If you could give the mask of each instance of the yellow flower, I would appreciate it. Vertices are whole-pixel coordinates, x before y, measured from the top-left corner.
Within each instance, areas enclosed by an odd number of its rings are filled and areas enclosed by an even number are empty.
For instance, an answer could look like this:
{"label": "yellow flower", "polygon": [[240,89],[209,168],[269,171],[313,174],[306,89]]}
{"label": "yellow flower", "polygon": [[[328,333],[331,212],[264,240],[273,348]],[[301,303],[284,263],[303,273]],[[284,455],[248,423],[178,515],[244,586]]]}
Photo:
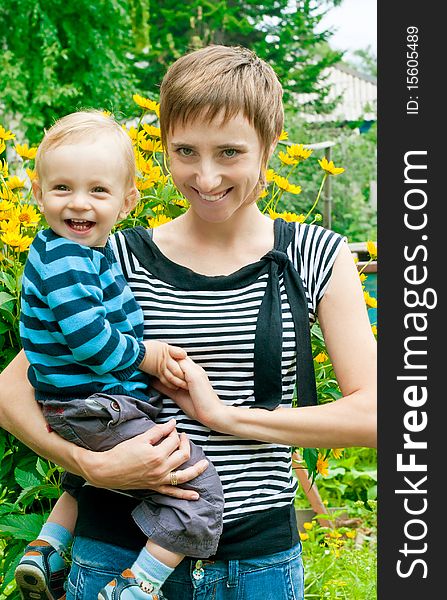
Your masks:
{"label": "yellow flower", "polygon": [[36,157],[37,151],[37,147],[28,148],[28,144],[24,144],[22,145],[18,144],[14,147],[18,155],[23,159],[28,160],[32,160]]}
{"label": "yellow flower", "polygon": [[18,200],[18,199],[12,190],[8,187],[4,185],[0,188],[0,199],[11,201],[13,202]]}
{"label": "yellow flower", "polygon": [[9,188],[11,190],[24,188],[26,183],[17,176],[11,176],[13,177],[9,177],[7,181],[7,185]]}
{"label": "yellow flower", "polygon": [[259,195],[258,198],[259,199],[265,198],[268,194],[268,191],[265,189],[263,189]]}
{"label": "yellow flower", "polygon": [[305,541],[309,539],[309,535],[306,533],[299,532],[300,539],[301,541]]}
{"label": "yellow flower", "polygon": [[150,228],[154,228],[171,221],[172,219],[162,214],[160,214],[153,218],[148,218],[148,223]]}
{"label": "yellow flower", "polygon": [[376,325],[372,325],[371,328],[372,331],[375,336],[377,335],[377,327]]}
{"label": "yellow flower", "polygon": [[314,526],[314,522],[305,522],[304,521],[303,526],[306,531],[308,531],[312,530],[313,526]]}
{"label": "yellow flower", "polygon": [[368,241],[366,242],[367,250],[368,252],[372,260],[378,259],[377,258],[377,248],[376,244],[372,241]]}
{"label": "yellow flower", "polygon": [[265,179],[267,183],[269,183],[273,182],[276,175],[275,171],[272,169],[268,169],[265,173]]}
{"label": "yellow flower", "polygon": [[341,457],[344,450],[344,448],[332,448],[332,455],[333,455],[335,459],[339,459]]}
{"label": "yellow flower", "polygon": [[27,251],[34,238],[15,232],[5,232],[0,238],[5,244],[11,247],[20,252]]}
{"label": "yellow flower", "polygon": [[287,153],[293,158],[303,161],[307,159],[313,153],[312,149],[305,148],[303,144],[296,144],[287,147]]}
{"label": "yellow flower", "polygon": [[0,230],[4,233],[8,233],[20,234],[20,223],[15,214],[12,219],[10,212],[7,219],[0,222]]}
{"label": "yellow flower", "polygon": [[156,140],[148,139],[142,136],[141,137],[139,136],[138,142],[139,148],[146,152],[162,152],[163,148],[161,142]]}
{"label": "yellow flower", "polygon": [[315,358],[314,360],[318,363],[324,363],[328,358],[328,357],[324,352],[320,352]]}
{"label": "yellow flower", "polygon": [[287,179],[287,178],[279,176],[280,175],[275,175],[274,177],[274,181],[279,188],[285,190],[283,191],[287,191],[288,187],[289,187],[289,183]]}
{"label": "yellow flower", "polygon": [[10,210],[13,206],[13,203],[7,199],[2,199],[4,200],[0,200],[0,211],[6,211]]}
{"label": "yellow flower", "polygon": [[[9,177],[8,176],[8,164],[6,160],[7,159],[3,160],[0,160],[0,176],[2,176],[5,178]],[[0,153],[1,155],[1,150]]]}
{"label": "yellow flower", "polygon": [[105,110],[103,110],[102,113],[104,116],[108,117],[112,116],[112,115],[111,111]]}
{"label": "yellow flower", "polygon": [[351,538],[349,539],[354,539],[356,536],[356,531],[354,530],[349,530],[345,532],[346,537]]}
{"label": "yellow flower", "polygon": [[317,472],[323,476],[327,476],[329,474],[328,467],[328,459],[323,457],[324,456],[320,454],[322,453],[319,453],[317,461],[316,468]]}
{"label": "yellow flower", "polygon": [[284,141],[288,139],[288,132],[287,132],[284,130],[283,129],[279,137],[279,141]]}
{"label": "yellow flower", "polygon": [[0,125],[0,140],[2,140],[6,141],[14,138],[16,136],[10,130],[6,130],[3,126]]}
{"label": "yellow flower", "polygon": [[156,137],[160,138],[161,135],[160,128],[154,126],[149,124],[144,124],[143,126],[143,130],[151,137]]}
{"label": "yellow flower", "polygon": [[35,207],[29,204],[25,204],[20,207],[18,213],[18,220],[26,227],[37,225],[41,219],[41,215],[37,212]]}
{"label": "yellow flower", "polygon": [[138,94],[134,94],[133,97],[134,102],[139,106],[145,110],[149,110],[155,112],[159,117],[159,105],[158,103],[154,101],[144,97]]}
{"label": "yellow flower", "polygon": [[363,283],[367,278],[367,277],[364,273],[360,273],[359,275],[361,283],[362,282]]}
{"label": "yellow flower", "polygon": [[287,191],[290,193],[297,195],[301,193],[302,192],[302,188],[300,186],[294,185],[289,183],[289,185]]}
{"label": "yellow flower", "polygon": [[295,159],[286,153],[282,151],[278,152],[278,156],[282,163],[288,165],[294,165],[298,164],[298,160]]}
{"label": "yellow flower", "polygon": [[37,179],[37,171],[32,169],[26,168],[25,171],[31,182]]}
{"label": "yellow flower", "polygon": [[370,295],[367,291],[364,291],[363,293],[365,301],[368,306],[372,308],[376,308],[377,306],[377,299],[371,296]]}
{"label": "yellow flower", "polygon": [[304,222],[304,216],[303,214],[297,215],[294,213],[289,212],[285,211],[281,213],[279,213],[271,209],[268,209],[268,212],[271,219],[274,220],[278,218],[282,218],[284,220],[288,222],[300,222],[300,223]]}
{"label": "yellow flower", "polygon": [[123,128],[129,136],[132,141],[132,142],[136,142],[138,133],[138,130],[134,127],[130,127],[128,130],[123,124]]}
{"label": "yellow flower", "polygon": [[322,160],[318,160],[318,162],[323,170],[328,174],[331,175],[337,175],[342,173],[346,170],[343,168],[339,168],[335,167],[333,161],[327,161],[326,157],[325,156]]}
{"label": "yellow flower", "polygon": [[2,154],[5,150],[6,149],[6,145],[3,140],[0,139],[0,154]]}

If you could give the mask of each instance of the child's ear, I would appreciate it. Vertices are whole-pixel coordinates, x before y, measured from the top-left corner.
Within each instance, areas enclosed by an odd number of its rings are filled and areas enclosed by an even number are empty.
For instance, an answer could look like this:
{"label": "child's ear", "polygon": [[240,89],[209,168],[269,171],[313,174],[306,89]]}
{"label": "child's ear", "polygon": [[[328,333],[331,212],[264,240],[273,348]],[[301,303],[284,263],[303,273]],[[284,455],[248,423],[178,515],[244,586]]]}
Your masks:
{"label": "child's ear", "polygon": [[42,190],[39,181],[35,178],[32,182],[32,189],[34,197],[35,198],[39,208],[42,213],[44,213],[44,209],[42,199]]}
{"label": "child's ear", "polygon": [[134,209],[140,197],[139,192],[135,186],[132,186],[129,190],[125,196],[123,205],[119,214],[119,218],[122,219],[126,218],[129,213]]}

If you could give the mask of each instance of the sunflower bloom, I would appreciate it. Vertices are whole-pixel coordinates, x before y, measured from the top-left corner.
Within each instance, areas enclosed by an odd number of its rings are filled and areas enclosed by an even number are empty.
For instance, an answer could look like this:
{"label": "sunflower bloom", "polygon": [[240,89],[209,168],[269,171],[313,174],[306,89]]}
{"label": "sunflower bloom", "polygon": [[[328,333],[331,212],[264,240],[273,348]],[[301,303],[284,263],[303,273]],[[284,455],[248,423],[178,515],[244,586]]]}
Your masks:
{"label": "sunflower bloom", "polygon": [[298,164],[298,160],[293,158],[289,154],[285,153],[281,150],[278,154],[278,156],[280,160],[283,164],[290,165],[296,165]]}
{"label": "sunflower bloom", "polygon": [[144,124],[143,127],[144,132],[151,137],[155,137],[160,138],[161,136],[160,128],[149,124]]}
{"label": "sunflower bloom", "polygon": [[290,193],[297,195],[301,193],[302,191],[302,190],[301,186],[294,185],[289,183],[289,185],[287,191]]}
{"label": "sunflower bloom", "polygon": [[287,178],[277,175],[274,177],[274,181],[279,188],[285,191],[287,191],[289,186],[289,182],[288,182]]}
{"label": "sunflower bloom", "polygon": [[135,103],[142,108],[147,111],[152,111],[156,113],[158,117],[159,115],[159,105],[158,103],[154,101],[144,97],[138,94],[134,94],[132,97]]}
{"label": "sunflower bloom", "polygon": [[376,260],[377,258],[377,248],[376,244],[372,241],[367,241],[366,246],[367,246],[367,250],[372,260]]}
{"label": "sunflower bloom", "polygon": [[373,334],[376,335],[377,335],[377,327],[376,325],[372,325],[371,328]]}
{"label": "sunflower bloom", "polygon": [[4,141],[0,139],[0,154],[1,154],[5,151],[6,147],[6,145]]}
{"label": "sunflower bloom", "polygon": [[9,188],[11,190],[24,188],[26,183],[17,176],[11,176],[13,177],[9,177],[7,181],[7,185]]}
{"label": "sunflower bloom", "polygon": [[2,199],[4,200],[0,200],[0,211],[3,212],[8,211],[13,207],[13,203],[7,199]]}
{"label": "sunflower bloom", "polygon": [[262,199],[264,198],[268,195],[268,191],[265,189],[263,189],[260,194],[259,193],[258,199]]}
{"label": "sunflower bloom", "polygon": [[332,448],[332,455],[333,455],[335,459],[339,459],[341,457],[344,450],[344,448]]}
{"label": "sunflower bloom", "polygon": [[32,169],[26,168],[25,170],[27,175],[31,182],[33,182],[36,178],[37,180],[37,171]]}
{"label": "sunflower bloom", "polygon": [[361,282],[363,283],[367,278],[367,277],[364,273],[360,273],[359,276]]}
{"label": "sunflower bloom", "polygon": [[4,140],[5,141],[10,140],[15,138],[15,134],[10,131],[11,130],[7,130],[2,126],[0,124],[0,140]]}
{"label": "sunflower bloom", "polygon": [[41,216],[36,210],[34,206],[27,204],[20,206],[18,215],[18,219],[22,225],[26,227],[35,226],[40,222]]}
{"label": "sunflower bloom", "polygon": [[299,532],[300,539],[301,541],[305,541],[309,539],[309,535],[306,533]]}
{"label": "sunflower bloom", "polygon": [[323,476],[327,476],[329,474],[328,465],[328,459],[323,457],[323,455],[319,454],[317,461],[316,468],[317,472]]}
{"label": "sunflower bloom", "polygon": [[303,524],[303,528],[307,531],[313,530],[314,522],[304,522]]}
{"label": "sunflower bloom", "polygon": [[37,152],[37,147],[28,148],[28,144],[24,144],[22,145],[18,144],[14,146],[17,153],[22,159],[27,160],[31,160],[35,159]]}
{"label": "sunflower bloom", "polygon": [[153,153],[156,152],[162,152],[163,148],[161,142],[157,140],[148,139],[142,136],[139,136],[138,143],[139,148],[144,151]]}
{"label": "sunflower bloom", "polygon": [[271,209],[268,209],[269,216],[273,220],[280,218],[288,222],[297,222],[301,223],[304,222],[304,215],[302,214],[298,215],[294,213],[285,211],[281,213],[279,213]]}
{"label": "sunflower bloom", "polygon": [[[8,164],[6,160],[7,159],[3,160],[0,160],[0,176],[7,178],[9,173],[8,170]],[[1,150],[0,152],[1,154]]]}
{"label": "sunflower bloom", "polygon": [[133,143],[135,143],[137,140],[138,131],[135,127],[131,126],[128,130],[124,125],[122,127],[126,132],[129,136]]}
{"label": "sunflower bloom", "polygon": [[315,358],[314,360],[318,363],[324,363],[328,358],[327,354],[323,353],[325,352],[320,352]]}
{"label": "sunflower bloom", "polygon": [[148,224],[150,228],[154,228],[166,223],[170,222],[172,219],[162,214],[160,214],[153,218],[148,218]]}
{"label": "sunflower bloom", "polygon": [[376,308],[377,306],[377,299],[371,296],[370,295],[367,291],[363,291],[364,299],[367,305],[372,308]]}
{"label": "sunflower bloom", "polygon": [[3,233],[20,234],[20,222],[17,218],[16,215],[12,216],[10,212],[5,220],[0,220],[0,231]]}
{"label": "sunflower bloom", "polygon": [[318,160],[318,162],[323,170],[329,175],[338,175],[344,172],[346,170],[343,168],[339,167],[335,167],[333,161],[327,161],[326,157],[325,156],[322,160]]}
{"label": "sunflower bloom", "polygon": [[283,129],[279,137],[279,141],[284,141],[288,139],[288,132],[287,132],[284,130]]}
{"label": "sunflower bloom", "polygon": [[20,252],[28,250],[34,238],[14,232],[7,232],[0,236],[0,240],[4,242],[7,245]]}
{"label": "sunflower bloom", "polygon": [[268,169],[265,173],[265,179],[267,183],[270,183],[274,181],[276,174],[274,170],[272,169]]}
{"label": "sunflower bloom", "polygon": [[310,157],[313,152],[313,149],[305,148],[303,144],[295,144],[288,147],[287,150],[287,154],[291,157],[300,161],[303,161]]}

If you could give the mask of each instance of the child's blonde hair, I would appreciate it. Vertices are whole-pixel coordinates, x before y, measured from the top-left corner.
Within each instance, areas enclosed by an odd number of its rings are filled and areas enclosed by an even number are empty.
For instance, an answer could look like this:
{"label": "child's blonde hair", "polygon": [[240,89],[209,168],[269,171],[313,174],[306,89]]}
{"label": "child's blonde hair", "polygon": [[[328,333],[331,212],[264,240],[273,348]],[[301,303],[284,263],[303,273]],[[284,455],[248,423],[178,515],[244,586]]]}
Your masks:
{"label": "child's blonde hair", "polygon": [[167,136],[173,129],[177,123],[184,124],[192,121],[200,115],[211,122],[216,116],[222,115],[224,124],[239,113],[244,115],[257,132],[263,148],[262,166],[264,170],[273,146],[277,141],[283,129],[284,115],[282,100],[283,92],[282,87],[273,69],[253,52],[245,48],[237,46],[211,45],[187,54],[178,59],[170,66],[163,79],[160,90],[160,123],[162,143],[166,150]]}
{"label": "child's blonde hair", "polygon": [[46,131],[38,149],[35,161],[35,166],[39,180],[41,179],[42,167],[42,162],[46,151],[56,147],[86,139],[95,140],[97,135],[106,134],[115,139],[117,145],[121,148],[126,169],[126,180],[129,185],[134,185],[136,176],[136,168],[135,155],[130,137],[114,118],[98,110],[89,109],[71,113],[59,119]]}

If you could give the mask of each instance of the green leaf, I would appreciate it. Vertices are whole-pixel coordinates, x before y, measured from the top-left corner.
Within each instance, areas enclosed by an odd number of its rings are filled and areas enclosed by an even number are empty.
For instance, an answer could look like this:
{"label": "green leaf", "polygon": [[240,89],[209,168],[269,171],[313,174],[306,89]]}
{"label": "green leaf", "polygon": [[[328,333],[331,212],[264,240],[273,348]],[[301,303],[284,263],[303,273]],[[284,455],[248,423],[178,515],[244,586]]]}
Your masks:
{"label": "green leaf", "polygon": [[16,468],[14,472],[15,479],[22,489],[26,489],[35,487],[41,485],[41,480],[34,475],[34,474],[30,472],[24,471],[18,468]]}
{"label": "green leaf", "polygon": [[0,532],[5,533],[9,533],[18,539],[31,540],[36,538],[39,533],[44,521],[44,516],[35,513],[22,515],[18,514],[6,515],[0,518]]}
{"label": "green leaf", "polygon": [[8,312],[12,312],[14,305],[15,298],[8,293],[6,292],[0,292],[0,306],[3,310]]}

